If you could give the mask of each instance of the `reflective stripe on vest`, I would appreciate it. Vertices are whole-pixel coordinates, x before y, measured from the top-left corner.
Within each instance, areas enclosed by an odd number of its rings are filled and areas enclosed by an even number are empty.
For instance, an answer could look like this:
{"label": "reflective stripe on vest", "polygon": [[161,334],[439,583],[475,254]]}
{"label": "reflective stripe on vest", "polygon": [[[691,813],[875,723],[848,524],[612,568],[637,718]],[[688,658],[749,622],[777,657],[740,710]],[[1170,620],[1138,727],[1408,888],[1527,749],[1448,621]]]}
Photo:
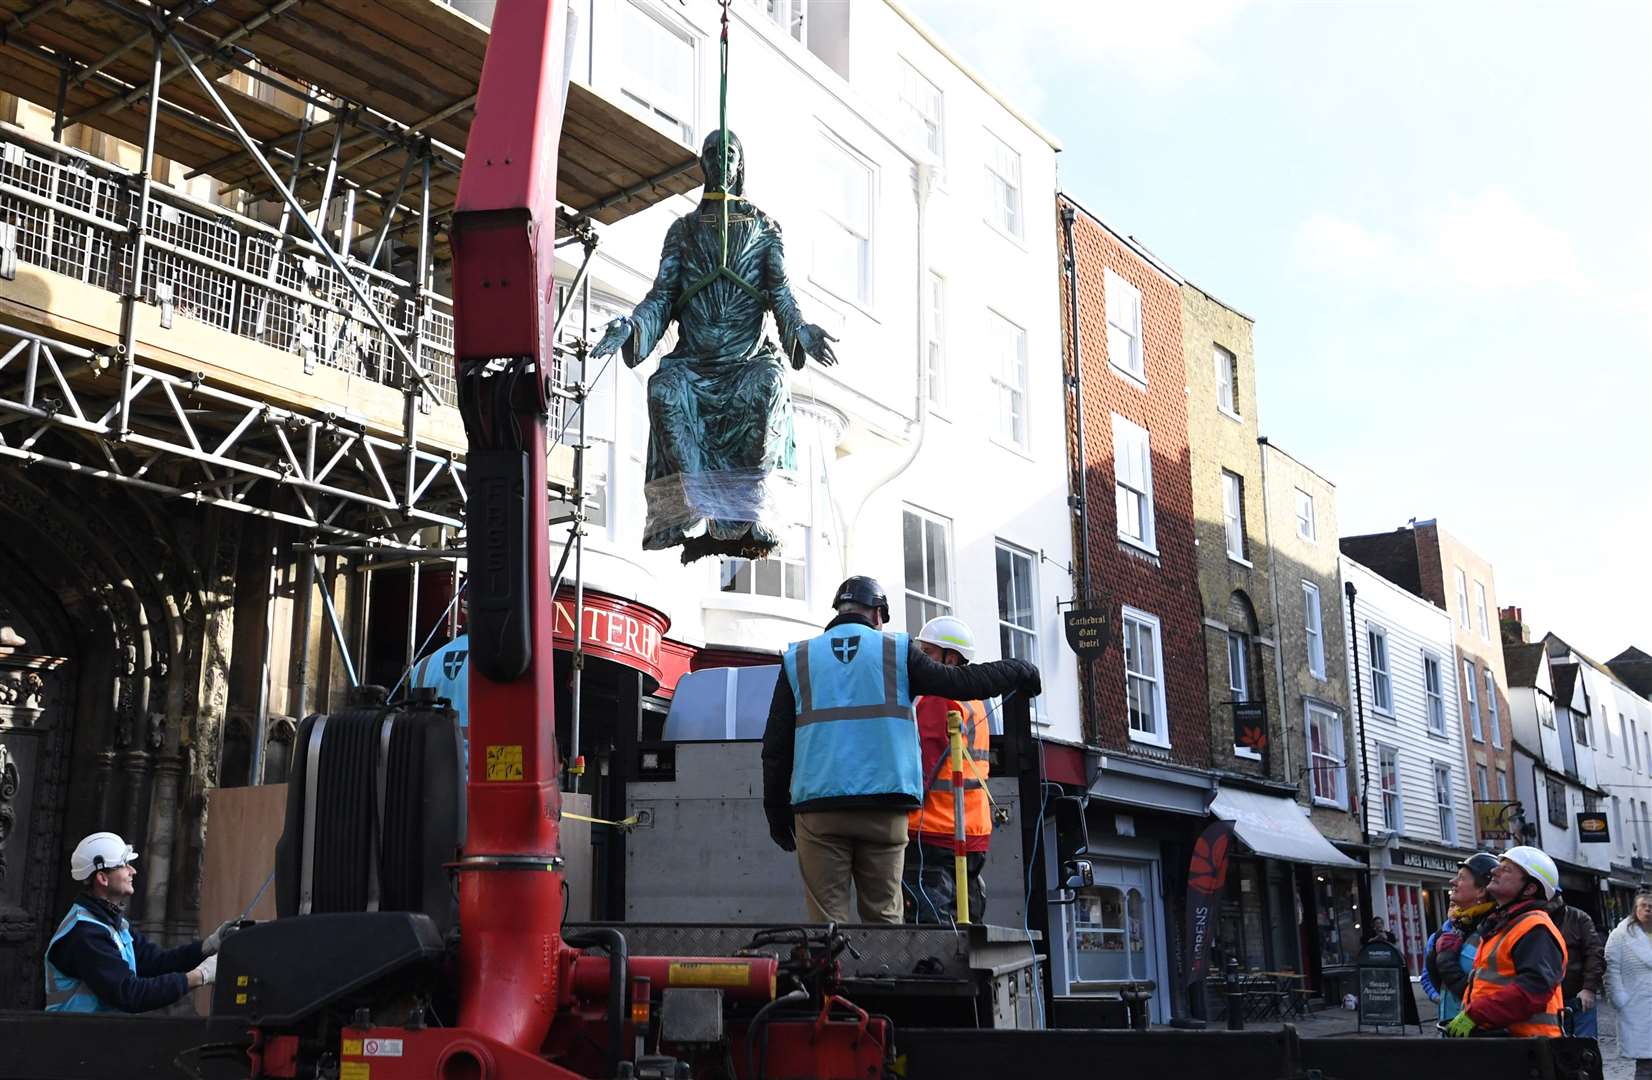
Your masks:
{"label": "reflective stripe on vest", "polygon": [[860,624],[843,624],[789,648],[781,663],[796,700],[796,733],[790,794],[794,805],[817,800],[870,795],[901,795],[917,806],[922,794],[922,763],[908,680],[907,658],[910,647],[907,635],[884,633]]}
{"label": "reflective stripe on vest", "polygon": [[118,1012],[116,1008],[103,1002],[80,980],[64,974],[49,961],[50,949],[78,924],[83,922],[95,925],[114,939],[117,949],[130,970],[136,975],[135,950],[129,927],[123,917],[119,931],[94,916],[76,902],[70,909],[48,943],[43,966],[47,1011],[83,1012]]}
{"label": "reflective stripe on vest", "polygon": [[[990,766],[990,726],[982,701],[950,703],[963,706],[964,717],[962,727],[968,760],[964,763],[965,817],[965,836],[972,837],[991,835],[992,829],[989,802],[985,786]],[[928,791],[923,807],[909,815],[908,829],[952,844],[955,837],[953,783],[951,777],[950,742],[941,755],[929,780]]]}
{"label": "reflective stripe on vest", "polygon": [[[1527,934],[1540,927],[1552,934],[1561,950],[1561,971],[1565,968],[1567,950],[1562,936],[1545,911],[1534,909],[1522,914],[1494,937],[1482,940],[1463,997],[1463,1009],[1468,1010],[1477,986],[1503,986],[1514,982],[1517,974],[1513,959],[1513,947]],[[1557,1037],[1561,1035],[1560,1016],[1564,1003],[1561,986],[1557,984],[1552,990],[1543,1010],[1509,1025],[1506,1030],[1513,1036]]]}

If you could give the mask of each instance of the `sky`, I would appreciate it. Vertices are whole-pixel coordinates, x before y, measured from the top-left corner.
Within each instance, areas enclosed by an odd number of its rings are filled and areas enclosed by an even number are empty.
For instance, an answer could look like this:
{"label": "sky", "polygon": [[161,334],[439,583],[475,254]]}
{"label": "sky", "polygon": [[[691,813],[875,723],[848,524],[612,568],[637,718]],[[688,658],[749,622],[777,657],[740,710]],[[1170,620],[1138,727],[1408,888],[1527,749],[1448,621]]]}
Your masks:
{"label": "sky", "polygon": [[1118,230],[1138,239],[1183,276],[1254,319],[1261,432],[1337,484],[1341,534],[1377,532],[1431,517],[1494,564],[1498,603],[1520,605],[1535,636],[1551,630],[1599,661],[1634,643],[1652,653],[1652,63],[1652,5],[1643,0],[1356,2],[1268,0],[902,0],[967,63],[1064,145],[1058,161],[1063,189]]}

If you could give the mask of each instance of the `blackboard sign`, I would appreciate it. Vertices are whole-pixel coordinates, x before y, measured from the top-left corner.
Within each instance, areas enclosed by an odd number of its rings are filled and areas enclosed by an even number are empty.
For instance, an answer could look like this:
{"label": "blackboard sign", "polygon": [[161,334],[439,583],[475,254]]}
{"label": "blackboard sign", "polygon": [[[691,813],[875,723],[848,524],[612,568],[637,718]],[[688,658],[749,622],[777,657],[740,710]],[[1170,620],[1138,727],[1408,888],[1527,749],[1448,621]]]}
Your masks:
{"label": "blackboard sign", "polygon": [[1074,608],[1063,613],[1066,640],[1077,656],[1087,659],[1099,656],[1105,649],[1108,643],[1110,619],[1109,608]]}
{"label": "blackboard sign", "polygon": [[1362,947],[1357,960],[1358,990],[1358,1027],[1401,1027],[1420,1024],[1405,958],[1397,947],[1384,941],[1373,941]]}

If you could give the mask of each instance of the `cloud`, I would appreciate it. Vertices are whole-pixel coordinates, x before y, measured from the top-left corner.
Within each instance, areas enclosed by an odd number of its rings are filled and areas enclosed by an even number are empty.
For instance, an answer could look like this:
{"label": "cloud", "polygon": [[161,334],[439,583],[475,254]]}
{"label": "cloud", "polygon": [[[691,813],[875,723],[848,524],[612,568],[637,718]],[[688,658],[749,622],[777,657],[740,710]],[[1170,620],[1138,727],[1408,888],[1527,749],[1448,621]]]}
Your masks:
{"label": "cloud", "polygon": [[908,7],[1013,101],[1033,112],[1042,106],[1053,63],[1116,67],[1151,89],[1168,88],[1212,72],[1218,64],[1217,42],[1229,31],[1239,15],[1259,0],[1174,0],[1152,3],[1099,0],[1075,5],[1068,0],[1023,0],[1009,5],[1000,0],[909,0]]}
{"label": "cloud", "polygon": [[1299,224],[1292,244],[1297,265],[1310,272],[1388,284],[1392,288],[1431,289],[1450,286],[1485,292],[1515,291],[1556,285],[1568,291],[1580,291],[1588,285],[1572,240],[1565,231],[1539,218],[1511,193],[1495,186],[1470,197],[1454,197],[1391,227],[1375,227],[1327,212],[1316,212]]}

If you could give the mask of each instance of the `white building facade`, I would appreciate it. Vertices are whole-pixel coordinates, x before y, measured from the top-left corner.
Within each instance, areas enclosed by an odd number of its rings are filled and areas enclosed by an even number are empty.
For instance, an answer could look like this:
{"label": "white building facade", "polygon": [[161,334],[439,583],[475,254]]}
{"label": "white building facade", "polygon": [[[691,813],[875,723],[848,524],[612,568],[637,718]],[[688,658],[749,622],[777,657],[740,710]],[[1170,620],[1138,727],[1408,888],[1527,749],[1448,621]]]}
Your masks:
{"label": "white building facade", "polygon": [[1361,725],[1356,774],[1372,840],[1372,911],[1394,931],[1415,975],[1419,974],[1427,935],[1439,927],[1448,910],[1447,886],[1460,861],[1472,853],[1475,833],[1458,694],[1453,632],[1449,614],[1344,555],[1340,563],[1343,582],[1354,586],[1349,666],[1359,674],[1352,688],[1353,712]]}
{"label": "white building facade", "polygon": [[[585,587],[654,607],[669,616],[668,639],[690,646],[774,652],[815,632],[830,618],[830,591],[848,574],[874,575],[889,591],[894,629],[913,631],[934,613],[959,615],[975,629],[981,660],[1013,654],[1039,663],[1046,691],[1036,711],[1047,735],[1079,740],[1077,663],[1062,638],[1058,603],[1072,598],[1072,549],[1064,426],[1055,222],[1056,144],[981,83],[899,8],[883,1],[735,3],[730,26],[728,125],[744,144],[747,198],[783,225],[789,278],[804,316],[836,337],[837,367],[809,366],[789,378],[796,416],[799,498],[781,553],[762,563],[709,559],[681,567],[677,551],[641,551],[647,380],[675,336],[633,371],[615,364],[596,380],[587,415],[587,482],[595,516],[585,547]],[[579,6],[573,74],[694,147],[718,126],[718,6],[654,0],[593,0]],[[675,198],[603,231],[593,271],[592,328],[631,309],[649,287],[669,223],[698,204],[690,195]]]}

